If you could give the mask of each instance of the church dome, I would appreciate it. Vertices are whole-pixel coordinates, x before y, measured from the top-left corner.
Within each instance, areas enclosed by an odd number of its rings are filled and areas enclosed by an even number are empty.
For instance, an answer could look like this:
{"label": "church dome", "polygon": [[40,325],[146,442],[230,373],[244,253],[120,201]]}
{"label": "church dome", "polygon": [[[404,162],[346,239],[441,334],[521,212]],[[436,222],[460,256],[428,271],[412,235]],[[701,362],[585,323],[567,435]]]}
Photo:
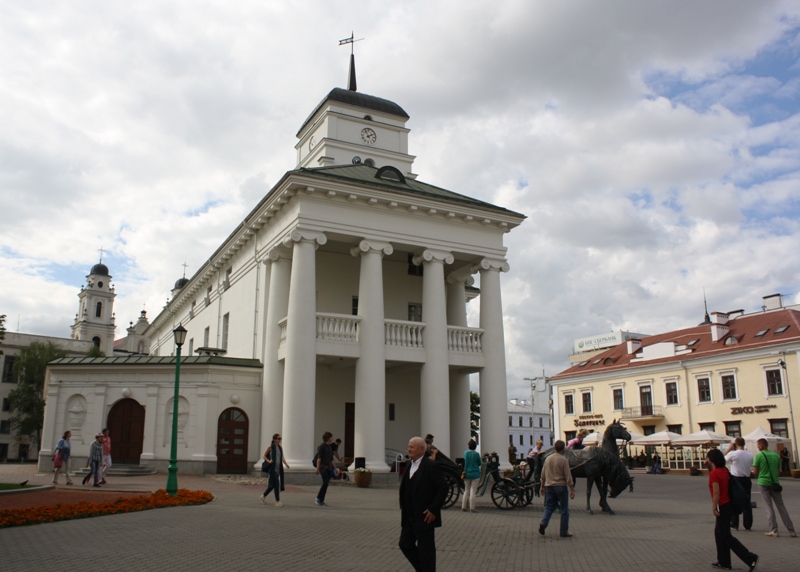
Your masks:
{"label": "church dome", "polygon": [[181,289],[191,281],[185,277],[181,277],[183,278],[178,279],[175,284],[173,290],[177,290]]}
{"label": "church dome", "polygon": [[92,267],[90,273],[91,275],[110,276],[108,267],[102,263],[98,263]]}

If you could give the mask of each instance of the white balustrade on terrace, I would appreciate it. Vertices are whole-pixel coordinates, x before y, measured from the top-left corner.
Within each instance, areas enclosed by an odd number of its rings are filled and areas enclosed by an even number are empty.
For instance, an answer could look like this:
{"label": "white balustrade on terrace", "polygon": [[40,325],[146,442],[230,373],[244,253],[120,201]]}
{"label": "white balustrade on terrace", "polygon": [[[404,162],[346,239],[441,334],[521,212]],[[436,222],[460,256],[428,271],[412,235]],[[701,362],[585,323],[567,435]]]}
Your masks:
{"label": "white balustrade on terrace", "polygon": [[359,342],[359,323],[361,318],[357,316],[337,314],[321,313],[317,313],[316,324],[316,338],[320,340],[325,340],[343,342]]}
{"label": "white balustrade on terrace", "polygon": [[423,348],[423,331],[425,327],[425,323],[408,321],[390,320],[385,320],[385,344],[391,346],[397,346],[415,348]]}
{"label": "white balustrade on terrace", "polygon": [[482,353],[482,336],[484,331],[481,329],[462,327],[448,326],[448,351],[455,351],[473,353]]}
{"label": "white balustrade on terrace", "polygon": [[280,320],[279,323],[280,331],[279,346],[282,346],[286,341],[287,334],[287,330],[288,316]]}

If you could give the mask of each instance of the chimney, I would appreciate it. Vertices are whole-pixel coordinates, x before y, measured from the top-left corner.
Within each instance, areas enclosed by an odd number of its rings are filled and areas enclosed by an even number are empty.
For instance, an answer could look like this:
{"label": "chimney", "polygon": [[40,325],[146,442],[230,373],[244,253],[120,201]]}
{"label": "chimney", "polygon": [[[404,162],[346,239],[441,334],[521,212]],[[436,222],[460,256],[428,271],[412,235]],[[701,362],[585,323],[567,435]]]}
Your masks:
{"label": "chimney", "polygon": [[771,295],[762,297],[763,302],[763,306],[762,306],[765,311],[775,310],[779,309],[783,307],[782,302],[782,295],[779,293]]}
{"label": "chimney", "polygon": [[732,311],[728,312],[728,316],[730,320],[743,316],[745,312],[744,309],[739,309]]}
{"label": "chimney", "polygon": [[716,342],[720,340],[725,337],[729,330],[729,327],[726,325],[718,323],[712,323],[710,327],[711,329],[711,333],[712,341]]}
{"label": "chimney", "polygon": [[632,355],[641,348],[642,344],[641,340],[633,338],[634,339],[627,340],[626,344],[627,346],[627,354]]}
{"label": "chimney", "polygon": [[728,323],[729,317],[728,313],[718,312],[711,312],[711,324],[717,324],[724,325]]}

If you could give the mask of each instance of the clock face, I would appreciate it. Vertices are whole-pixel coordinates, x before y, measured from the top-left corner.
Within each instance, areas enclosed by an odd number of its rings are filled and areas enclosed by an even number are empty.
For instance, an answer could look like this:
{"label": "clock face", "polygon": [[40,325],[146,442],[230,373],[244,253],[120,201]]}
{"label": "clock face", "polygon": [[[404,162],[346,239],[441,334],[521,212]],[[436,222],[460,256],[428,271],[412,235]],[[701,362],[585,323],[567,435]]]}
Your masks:
{"label": "clock face", "polygon": [[377,139],[376,133],[370,128],[364,128],[361,132],[361,138],[364,143],[370,144],[374,144]]}

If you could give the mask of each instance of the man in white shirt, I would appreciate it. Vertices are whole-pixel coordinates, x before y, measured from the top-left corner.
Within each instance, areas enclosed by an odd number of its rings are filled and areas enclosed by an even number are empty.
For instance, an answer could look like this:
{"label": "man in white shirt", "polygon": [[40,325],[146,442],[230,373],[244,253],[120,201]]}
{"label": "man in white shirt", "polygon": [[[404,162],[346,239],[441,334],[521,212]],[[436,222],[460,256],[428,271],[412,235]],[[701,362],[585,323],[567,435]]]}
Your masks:
{"label": "man in white shirt", "polygon": [[[726,462],[730,463],[730,474],[741,483],[746,493],[747,499],[747,504],[743,514],[743,525],[746,530],[751,530],[753,519],[751,503],[750,502],[752,485],[750,476],[754,459],[753,455],[745,450],[745,440],[741,437],[737,437],[734,442],[730,445],[725,453],[725,458]],[[731,516],[731,529],[739,530],[739,517],[736,513]]]}

